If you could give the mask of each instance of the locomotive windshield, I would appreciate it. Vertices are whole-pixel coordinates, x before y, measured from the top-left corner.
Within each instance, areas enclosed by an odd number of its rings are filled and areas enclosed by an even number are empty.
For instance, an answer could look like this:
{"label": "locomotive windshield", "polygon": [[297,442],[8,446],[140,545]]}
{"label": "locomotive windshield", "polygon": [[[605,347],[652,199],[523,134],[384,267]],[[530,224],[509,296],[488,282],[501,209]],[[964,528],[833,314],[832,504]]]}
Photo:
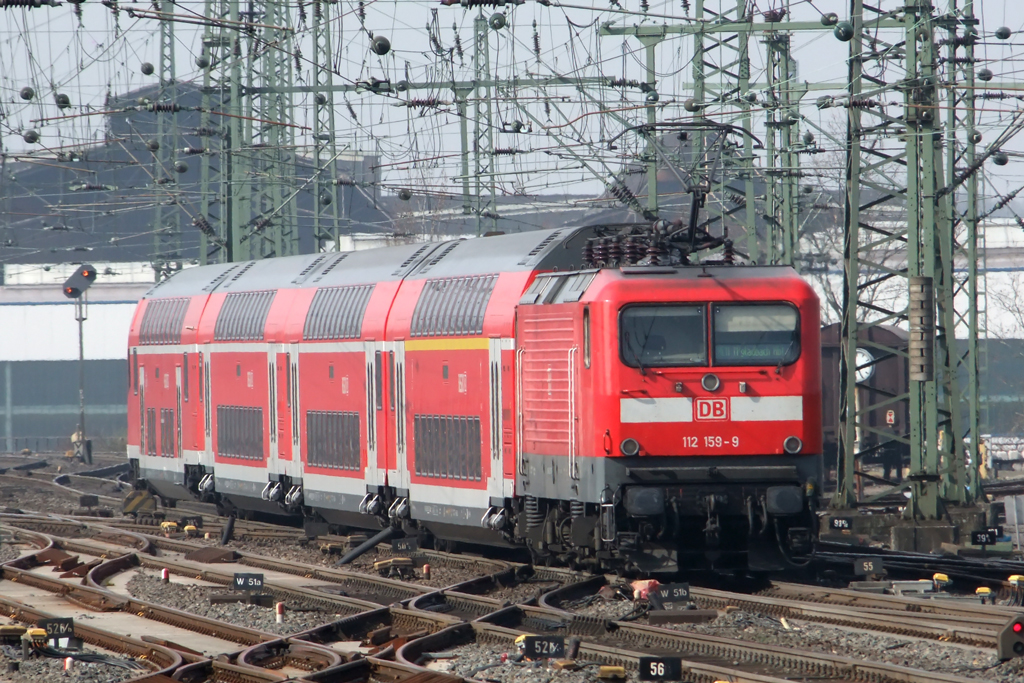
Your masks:
{"label": "locomotive windshield", "polygon": [[757,304],[753,305],[715,305],[713,312],[713,326],[714,332],[713,357],[715,365],[780,365],[794,362],[800,353],[799,319],[796,309],[787,304]]}
{"label": "locomotive windshield", "polygon": [[620,331],[621,357],[628,366],[640,368],[653,367],[707,365],[706,321],[705,305],[667,305],[663,306],[631,306],[623,310],[620,317]]}

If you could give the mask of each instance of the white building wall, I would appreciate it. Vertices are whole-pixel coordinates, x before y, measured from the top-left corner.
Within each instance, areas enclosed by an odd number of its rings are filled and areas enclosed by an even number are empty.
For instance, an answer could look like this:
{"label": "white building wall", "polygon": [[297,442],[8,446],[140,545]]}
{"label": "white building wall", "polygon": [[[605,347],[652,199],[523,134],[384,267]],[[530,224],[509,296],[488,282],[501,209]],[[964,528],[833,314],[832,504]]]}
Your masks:
{"label": "white building wall", "polygon": [[[0,304],[0,361],[78,360],[78,332],[74,305],[70,303]],[[83,327],[84,351],[86,359],[113,359],[126,357],[128,334],[136,303],[97,302],[87,306],[87,318]]]}

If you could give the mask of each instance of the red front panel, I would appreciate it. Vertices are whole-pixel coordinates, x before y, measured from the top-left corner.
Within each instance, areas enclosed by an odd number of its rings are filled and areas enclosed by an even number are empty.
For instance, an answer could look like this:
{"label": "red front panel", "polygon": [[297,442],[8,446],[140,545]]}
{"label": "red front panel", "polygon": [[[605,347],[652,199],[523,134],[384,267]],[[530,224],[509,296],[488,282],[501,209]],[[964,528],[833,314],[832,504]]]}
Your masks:
{"label": "red front panel", "polygon": [[[586,434],[590,452],[622,455],[621,445],[624,439],[634,439],[640,444],[640,455],[688,455],[715,456],[784,454],[783,442],[792,435],[802,440],[801,454],[821,453],[821,404],[818,301],[809,287],[795,276],[775,279],[721,279],[644,281],[640,279],[615,281],[601,292],[602,301],[591,302],[594,368],[607,368],[607,372],[594,375],[593,411]],[[712,356],[700,367],[631,367],[624,358],[620,328],[623,309],[638,304],[691,303],[704,306],[709,345],[713,343],[711,316],[716,304],[789,302],[799,310],[800,356],[794,361],[781,364],[732,366],[716,363]],[[706,388],[701,382],[707,374],[718,378],[718,387]]]}

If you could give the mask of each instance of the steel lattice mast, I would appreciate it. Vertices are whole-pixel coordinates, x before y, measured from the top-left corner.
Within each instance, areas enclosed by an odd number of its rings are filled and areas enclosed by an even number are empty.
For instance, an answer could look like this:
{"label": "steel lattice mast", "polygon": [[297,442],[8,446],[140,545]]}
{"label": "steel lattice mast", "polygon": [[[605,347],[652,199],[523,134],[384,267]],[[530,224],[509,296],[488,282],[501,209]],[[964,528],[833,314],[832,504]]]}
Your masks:
{"label": "steel lattice mast", "polygon": [[[154,167],[152,176],[154,185],[154,219],[155,251],[152,263],[158,280],[166,277],[182,267],[180,215],[175,199],[178,195],[176,178],[180,170],[177,166],[177,147],[179,140],[176,109],[178,109],[175,60],[174,24],[169,21],[160,21],[159,26],[159,55],[158,64],[159,90],[150,107],[156,121],[156,136],[147,143],[154,154]],[[162,13],[170,13],[174,6],[172,0],[162,0],[160,6]]]}
{"label": "steel lattice mast", "polygon": [[312,71],[316,91],[313,96],[313,172],[315,179],[314,237],[319,249],[324,249],[331,242],[337,247],[342,228],[341,215],[345,206],[339,207],[336,168],[337,154],[332,58],[332,40],[330,24],[330,12],[332,3],[321,0],[314,0],[312,27],[314,49]]}
{"label": "steel lattice mast", "polygon": [[[902,38],[883,42],[874,27],[891,16],[864,5],[863,0],[851,0],[848,112],[841,387],[840,480],[835,505],[856,506],[855,467],[860,457],[900,440],[910,449],[910,500],[904,515],[917,521],[942,519],[948,504],[968,504],[976,498],[976,444],[969,447],[974,456],[970,469],[965,460],[965,435],[977,441],[979,418],[976,399],[965,422],[958,369],[966,364],[971,392],[977,397],[977,343],[960,350],[956,337],[957,325],[967,320],[966,333],[977,335],[977,191],[968,184],[966,215],[958,218],[953,173],[976,155],[959,143],[951,150],[944,149],[944,139],[965,135],[963,124],[972,124],[973,90],[964,98],[953,85],[961,48],[971,43],[972,18],[954,14],[938,15],[930,0],[916,0],[901,8]],[[858,372],[867,373],[874,363],[898,353],[909,356],[909,396],[890,396],[872,405],[861,405],[856,387]],[[892,406],[909,399],[909,434],[893,438],[863,419],[870,410]],[[871,327],[903,321],[910,326],[909,350],[894,348],[870,339]],[[904,101],[898,115],[888,114],[883,100],[898,95]],[[954,275],[956,253],[965,254],[970,263],[963,276]],[[886,220],[878,215],[878,207],[905,212],[905,220]],[[941,70],[939,39],[944,32],[947,49],[946,70]],[[867,295],[881,287],[892,290],[892,300]],[[878,442],[861,447],[868,434],[876,435]],[[966,294],[967,306],[955,300],[959,291]]]}

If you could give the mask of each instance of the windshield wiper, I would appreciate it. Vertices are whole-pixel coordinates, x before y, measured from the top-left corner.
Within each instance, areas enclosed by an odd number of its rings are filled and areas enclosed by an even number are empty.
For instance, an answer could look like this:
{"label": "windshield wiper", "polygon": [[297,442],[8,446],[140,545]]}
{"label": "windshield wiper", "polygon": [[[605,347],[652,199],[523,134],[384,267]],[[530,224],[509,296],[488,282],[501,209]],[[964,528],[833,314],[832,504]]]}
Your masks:
{"label": "windshield wiper", "polygon": [[789,353],[793,348],[796,343],[796,339],[792,339],[784,352],[781,357],[775,369],[775,374],[781,374],[781,370],[783,365],[788,358]]}
{"label": "windshield wiper", "polygon": [[631,332],[626,335],[627,346],[635,361],[641,375],[645,377],[645,369],[642,362],[641,355],[645,349],[646,345],[646,339],[642,346],[639,355],[634,347],[633,333]]}

